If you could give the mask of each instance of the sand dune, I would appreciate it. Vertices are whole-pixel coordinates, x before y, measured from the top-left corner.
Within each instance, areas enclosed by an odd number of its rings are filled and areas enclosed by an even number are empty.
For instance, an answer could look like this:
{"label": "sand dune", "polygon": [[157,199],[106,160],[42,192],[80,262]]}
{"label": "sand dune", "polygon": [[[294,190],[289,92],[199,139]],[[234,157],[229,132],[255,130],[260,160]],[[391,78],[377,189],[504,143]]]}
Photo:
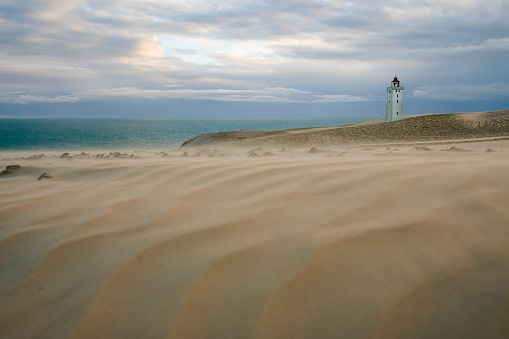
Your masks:
{"label": "sand dune", "polygon": [[350,145],[407,142],[462,140],[485,138],[492,138],[509,137],[509,110],[500,111],[473,113],[432,114],[415,116],[407,116],[402,120],[387,123],[382,119],[345,126],[335,127],[272,131],[257,131],[245,130],[203,134],[184,142],[183,147],[197,147],[210,144],[246,147],[257,145],[301,147],[308,146],[327,146]]}
{"label": "sand dune", "polygon": [[[319,147],[310,154],[308,148],[297,149],[261,147],[255,149],[197,148],[159,153],[136,152],[136,157],[95,158],[91,155],[71,160],[56,153],[30,159],[30,154],[0,154],[0,167],[17,164],[22,167],[0,177],[0,337],[9,338],[385,338],[507,338],[509,331],[509,194],[509,140],[422,146]],[[48,173],[52,178],[36,181],[42,173]]]}

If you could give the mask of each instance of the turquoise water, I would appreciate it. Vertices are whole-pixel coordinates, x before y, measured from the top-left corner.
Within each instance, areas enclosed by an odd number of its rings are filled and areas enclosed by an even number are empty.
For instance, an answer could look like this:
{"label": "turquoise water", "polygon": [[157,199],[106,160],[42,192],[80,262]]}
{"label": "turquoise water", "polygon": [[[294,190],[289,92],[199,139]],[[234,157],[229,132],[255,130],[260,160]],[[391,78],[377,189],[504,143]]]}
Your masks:
{"label": "turquoise water", "polygon": [[95,149],[114,150],[176,149],[185,141],[199,134],[231,130],[247,129],[260,130],[274,130],[295,128],[340,126],[357,122],[376,119],[376,117],[354,117],[356,118],[298,119],[166,119],[162,120],[136,119],[0,119],[0,150],[91,150]]}

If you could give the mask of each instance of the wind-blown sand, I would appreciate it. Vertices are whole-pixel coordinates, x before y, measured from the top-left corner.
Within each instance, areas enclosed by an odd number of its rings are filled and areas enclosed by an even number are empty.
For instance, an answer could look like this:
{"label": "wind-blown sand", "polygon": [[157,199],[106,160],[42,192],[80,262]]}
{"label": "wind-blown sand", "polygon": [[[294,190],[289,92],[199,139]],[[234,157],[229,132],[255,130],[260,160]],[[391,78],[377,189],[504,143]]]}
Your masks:
{"label": "wind-blown sand", "polygon": [[[160,153],[138,152],[93,158],[86,154],[68,156],[0,153],[0,170],[9,165],[22,165],[0,176],[0,338],[443,338],[508,338],[509,330],[509,139],[466,143],[378,145],[368,146],[339,145],[314,149],[262,146],[255,149],[230,148],[215,145]],[[50,176],[37,181],[43,172]]]}

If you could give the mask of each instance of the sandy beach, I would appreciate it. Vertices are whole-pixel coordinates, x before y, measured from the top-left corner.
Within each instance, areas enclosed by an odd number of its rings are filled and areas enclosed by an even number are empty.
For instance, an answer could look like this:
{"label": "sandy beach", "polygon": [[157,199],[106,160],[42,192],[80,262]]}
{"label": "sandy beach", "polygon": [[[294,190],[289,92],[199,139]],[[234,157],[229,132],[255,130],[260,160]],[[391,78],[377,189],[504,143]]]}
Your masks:
{"label": "sandy beach", "polygon": [[[388,138],[383,133],[358,141],[368,128],[387,128],[387,123],[337,129],[303,130],[218,143],[189,144],[183,149],[159,152],[139,151],[120,153],[75,152],[63,153],[0,152],[0,213],[0,338],[509,338],[509,146],[506,113],[489,118],[481,113],[462,117],[448,116],[448,126],[458,132],[449,137],[417,136],[407,131],[408,138]],[[472,132],[473,127],[483,129],[478,135]],[[342,137],[350,132],[347,143]]]}

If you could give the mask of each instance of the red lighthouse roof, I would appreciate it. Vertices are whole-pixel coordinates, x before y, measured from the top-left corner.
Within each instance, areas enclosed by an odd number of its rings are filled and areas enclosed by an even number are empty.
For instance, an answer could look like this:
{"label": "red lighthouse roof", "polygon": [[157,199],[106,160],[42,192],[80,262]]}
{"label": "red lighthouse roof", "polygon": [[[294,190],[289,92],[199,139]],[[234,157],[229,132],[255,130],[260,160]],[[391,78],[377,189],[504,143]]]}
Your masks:
{"label": "red lighthouse roof", "polygon": [[391,83],[392,83],[393,87],[399,87],[400,83],[400,82],[397,77],[398,76],[395,76]]}

